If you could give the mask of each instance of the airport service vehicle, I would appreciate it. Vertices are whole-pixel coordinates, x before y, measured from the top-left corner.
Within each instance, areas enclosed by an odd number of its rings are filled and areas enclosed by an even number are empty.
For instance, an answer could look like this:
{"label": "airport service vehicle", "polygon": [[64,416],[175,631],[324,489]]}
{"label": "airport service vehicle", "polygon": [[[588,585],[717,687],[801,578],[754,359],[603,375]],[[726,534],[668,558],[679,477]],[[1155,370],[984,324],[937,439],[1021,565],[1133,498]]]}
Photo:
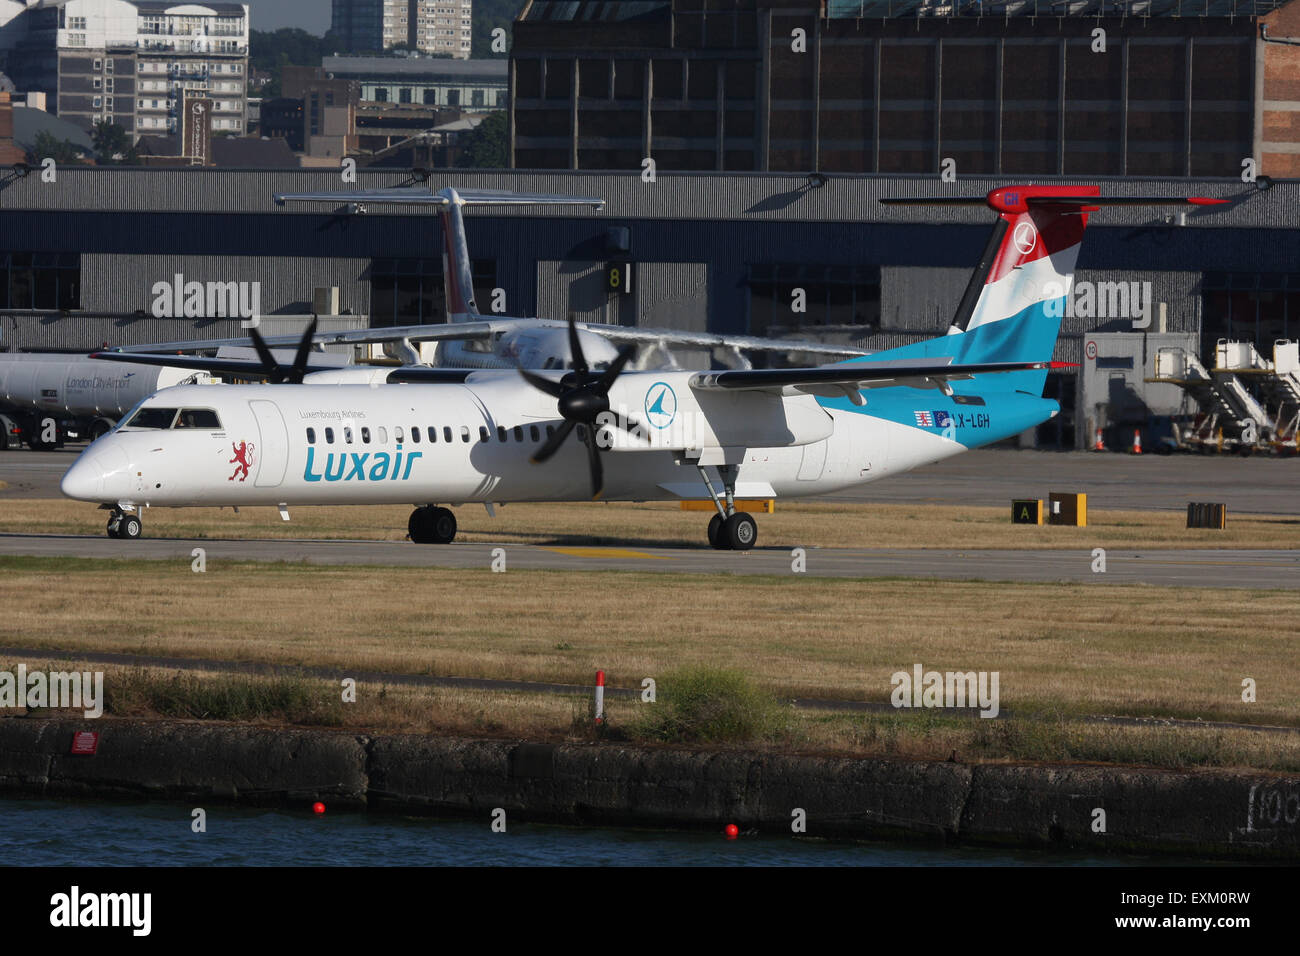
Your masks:
{"label": "airport service vehicle", "polygon": [[26,442],[33,450],[47,450],[62,444],[65,439],[96,438],[110,431],[121,415],[157,390],[184,383],[207,382],[209,377],[193,370],[170,367],[120,369],[81,355],[49,353],[0,353],[0,451]]}
{"label": "airport service vehicle", "polygon": [[[567,372],[400,368],[382,384],[179,387],[163,389],[143,402],[117,429],[88,447],[62,479],[63,494],[110,509],[108,534],[131,539],[141,534],[141,508],[274,505],[282,511],[297,505],[412,503],[409,534],[415,542],[450,542],[457,526],[445,503],[708,498],[717,505],[707,535],[715,549],[749,549],[758,540],[754,517],[735,508],[735,499],[818,495],[894,475],[1016,434],[1059,413],[1058,404],[1041,396],[1088,216],[1106,203],[1212,204],[1214,199],[1103,199],[1096,186],[1007,186],[978,199],[997,214],[993,233],[947,335],[863,358],[810,368],[705,371],[629,370],[630,345],[602,372],[588,367],[575,326],[568,329],[575,367]],[[306,337],[291,368],[274,375],[302,382],[310,340]]]}

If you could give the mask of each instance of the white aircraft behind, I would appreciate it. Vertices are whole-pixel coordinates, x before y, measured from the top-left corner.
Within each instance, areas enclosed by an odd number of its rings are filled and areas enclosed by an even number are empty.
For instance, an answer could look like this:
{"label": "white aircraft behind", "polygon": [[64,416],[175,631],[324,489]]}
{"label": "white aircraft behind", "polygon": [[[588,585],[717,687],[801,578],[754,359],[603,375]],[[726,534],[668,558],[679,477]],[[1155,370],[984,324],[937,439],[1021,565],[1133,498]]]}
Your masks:
{"label": "white aircraft behind", "polygon": [[[997,215],[994,234],[948,334],[865,358],[814,368],[708,371],[626,371],[633,347],[627,344],[603,373],[588,368],[576,327],[569,327],[575,369],[562,373],[401,368],[390,372],[384,385],[178,386],[153,394],[114,431],[91,445],[63,477],[63,494],[110,508],[109,535],[138,538],[141,507],[276,505],[284,516],[296,505],[412,503],[408,534],[415,542],[450,542],[457,522],[445,503],[710,498],[718,508],[708,527],[709,542],[718,549],[750,549],[758,537],[754,518],[734,508],[735,499],[817,495],[878,479],[1009,437],[1057,415],[1059,404],[1042,396],[1088,214],[1107,203],[1096,186],[1019,186],[994,190],[983,200]],[[302,381],[311,337],[307,336],[291,368],[270,368],[272,380]],[[1207,204],[1217,200],[1123,199],[1123,204]]]}
{"label": "white aircraft behind", "polygon": [[[436,192],[417,186],[359,191],[276,194],[275,202],[323,202],[362,215],[370,205],[433,207],[439,215],[443,239],[443,271],[448,323],[312,333],[313,346],[382,344],[409,366],[422,364],[414,343],[438,342],[434,367],[460,369],[572,369],[574,365],[566,322],[534,317],[483,316],[479,311],[474,294],[471,265],[462,211],[467,206],[583,205],[601,209],[605,201],[599,198],[446,187]],[[590,368],[603,371],[618,356],[618,345],[635,344],[671,367],[676,367],[672,348],[708,349],[726,364],[747,369],[751,365],[741,352],[800,353],[847,359],[868,354],[865,350],[848,346],[806,341],[578,322],[578,339]],[[168,353],[203,351],[250,344],[249,337],[214,340],[191,340],[122,347],[111,357],[139,354],[138,362],[183,364],[216,373],[256,377],[263,363],[179,357]],[[362,366],[330,374],[328,382],[366,384],[383,381],[388,369]],[[296,346],[300,340],[295,334],[265,337],[267,346]],[[309,372],[307,381],[322,381]]]}

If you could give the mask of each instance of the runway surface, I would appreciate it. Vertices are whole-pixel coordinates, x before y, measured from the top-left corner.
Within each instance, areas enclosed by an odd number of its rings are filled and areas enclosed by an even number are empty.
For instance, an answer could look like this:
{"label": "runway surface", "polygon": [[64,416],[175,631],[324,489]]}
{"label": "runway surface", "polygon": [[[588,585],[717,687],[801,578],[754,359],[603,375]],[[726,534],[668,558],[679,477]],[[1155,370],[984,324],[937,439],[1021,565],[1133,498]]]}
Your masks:
{"label": "runway surface", "polygon": [[[140,539],[128,543],[100,536],[0,534],[0,555],[19,555],[192,561],[193,548],[203,548],[209,573],[218,569],[222,560],[491,570],[503,557],[505,570],[623,571],[794,576],[794,557],[789,549],[757,549],[747,552],[718,552],[708,548],[633,548],[479,544],[417,545],[406,542],[322,540],[280,540]],[[1151,585],[1274,589],[1300,587],[1300,550],[1227,550],[1205,549],[1151,550],[1106,550],[1104,571],[1094,571],[1098,561],[1091,550],[808,549],[805,554],[806,575],[837,578],[916,577],[936,579],[1033,582],[1142,583]]]}
{"label": "runway surface", "polygon": [[[1048,491],[1087,492],[1091,509],[1137,509],[1184,510],[1189,501],[1225,502],[1229,513],[1294,514],[1300,511],[1300,458],[1173,455],[1169,456],[1000,449],[983,449],[831,496],[824,500],[993,506],[1004,507],[1015,497],[1047,497]],[[59,481],[84,445],[48,452],[0,451],[0,480],[9,486],[0,490],[0,498],[60,498]]]}

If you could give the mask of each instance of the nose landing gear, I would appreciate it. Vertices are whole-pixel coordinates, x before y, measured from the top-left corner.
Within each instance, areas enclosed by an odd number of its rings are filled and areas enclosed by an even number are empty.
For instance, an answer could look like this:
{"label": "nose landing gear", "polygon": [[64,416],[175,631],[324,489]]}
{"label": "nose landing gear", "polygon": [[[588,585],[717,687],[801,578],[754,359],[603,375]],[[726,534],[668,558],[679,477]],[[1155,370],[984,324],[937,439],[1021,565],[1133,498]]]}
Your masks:
{"label": "nose landing gear", "polygon": [[140,538],[142,531],[142,523],[139,517],[133,513],[126,513],[117,507],[111,510],[106,530],[107,536],[122,540],[134,540]]}
{"label": "nose landing gear", "polygon": [[717,466],[724,485],[724,499],[718,496],[705,468],[697,465],[700,474],[719,512],[711,518],[708,528],[708,539],[711,546],[718,550],[748,550],[755,545],[757,537],[757,523],[751,515],[736,510],[734,496],[737,467],[733,465]]}
{"label": "nose landing gear", "polygon": [[443,507],[424,506],[414,509],[408,522],[408,532],[411,542],[422,543],[448,544],[454,539],[457,529],[457,522],[453,512]]}

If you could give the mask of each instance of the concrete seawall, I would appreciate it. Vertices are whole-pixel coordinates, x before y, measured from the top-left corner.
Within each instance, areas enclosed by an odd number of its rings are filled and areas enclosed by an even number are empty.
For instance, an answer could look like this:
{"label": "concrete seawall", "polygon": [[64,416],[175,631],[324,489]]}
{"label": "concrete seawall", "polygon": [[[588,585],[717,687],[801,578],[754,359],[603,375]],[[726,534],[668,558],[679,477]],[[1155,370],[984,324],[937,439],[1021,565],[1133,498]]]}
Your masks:
{"label": "concrete seawall", "polygon": [[[0,720],[0,794],[72,798],[121,798],[300,806],[319,798],[333,809],[369,809],[477,816],[486,821],[498,806],[513,820],[711,828],[728,823],[789,833],[796,808],[805,811],[808,835],[841,838],[896,838],[1018,846],[1046,846],[1300,860],[1300,777],[1232,771],[1181,772],[1086,765],[967,764],[640,747],[612,744],[551,744],[413,735],[366,736],[334,731],[266,728],[196,722],[4,718]],[[73,733],[80,730],[100,732],[95,756],[70,755]]]}

